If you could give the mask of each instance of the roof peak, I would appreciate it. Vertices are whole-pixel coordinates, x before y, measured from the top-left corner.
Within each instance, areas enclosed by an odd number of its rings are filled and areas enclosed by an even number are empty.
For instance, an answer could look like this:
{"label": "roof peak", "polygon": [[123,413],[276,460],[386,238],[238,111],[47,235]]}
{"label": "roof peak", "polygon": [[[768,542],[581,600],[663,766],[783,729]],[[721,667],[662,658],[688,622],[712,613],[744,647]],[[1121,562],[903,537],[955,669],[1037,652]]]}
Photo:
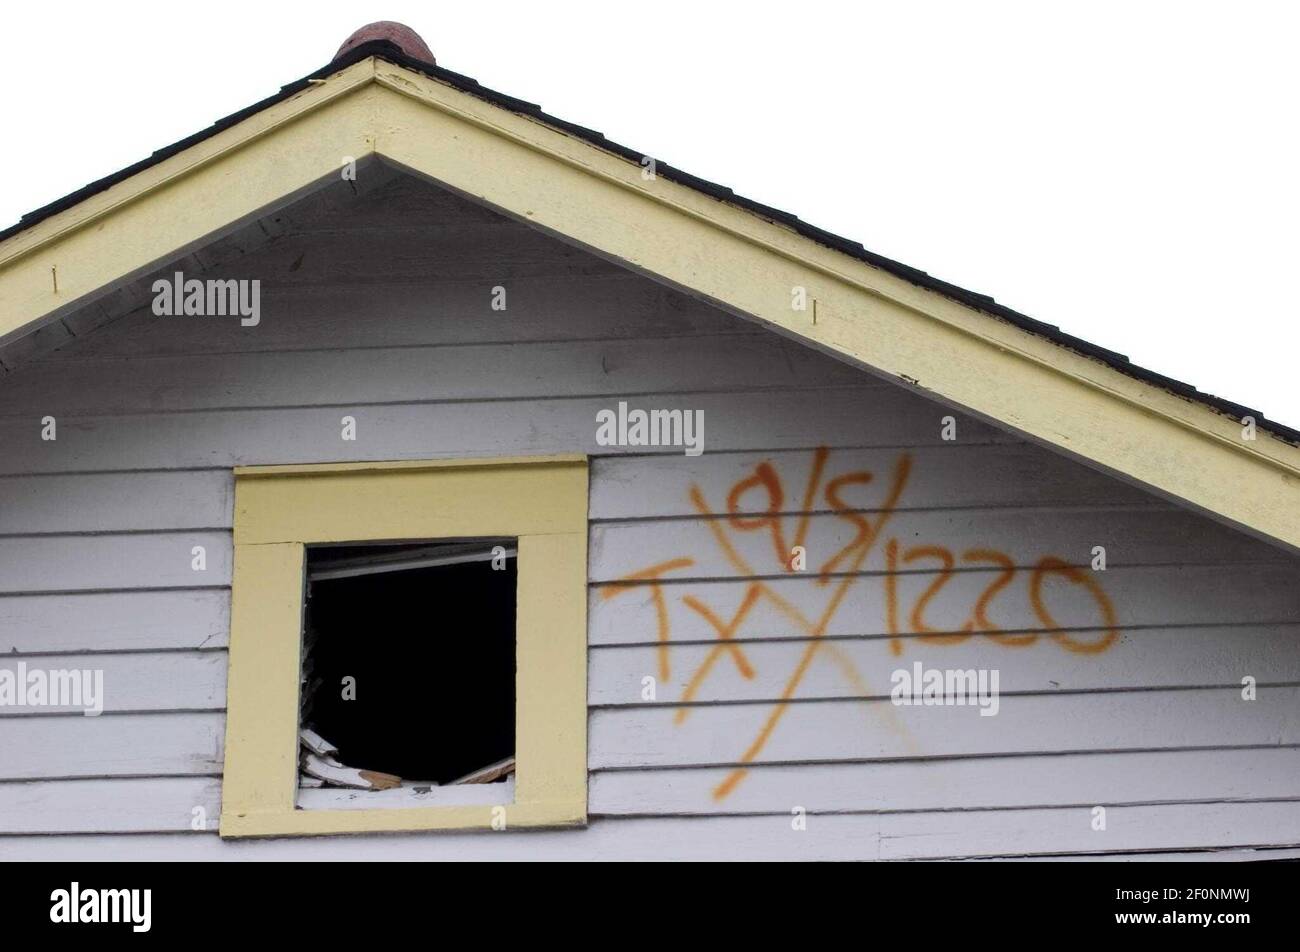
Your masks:
{"label": "roof peak", "polygon": [[334,57],[336,61],[353,49],[369,42],[386,41],[395,45],[408,57],[421,62],[436,65],[435,58],[429,47],[416,31],[405,25],[394,21],[377,21],[366,25],[353,32],[339,48]]}

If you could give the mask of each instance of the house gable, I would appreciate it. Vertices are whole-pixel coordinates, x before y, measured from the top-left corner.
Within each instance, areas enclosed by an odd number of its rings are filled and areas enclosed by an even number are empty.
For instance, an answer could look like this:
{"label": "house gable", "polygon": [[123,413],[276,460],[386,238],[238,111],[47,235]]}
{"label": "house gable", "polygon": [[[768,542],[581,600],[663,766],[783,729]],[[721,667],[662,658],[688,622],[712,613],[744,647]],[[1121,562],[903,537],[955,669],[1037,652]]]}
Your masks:
{"label": "house gable", "polygon": [[[0,536],[0,626],[10,665],[103,669],[107,689],[103,714],[0,715],[1,778],[0,849],[7,856],[70,848],[180,856],[498,856],[923,858],[1300,844],[1294,800],[1300,760],[1300,590],[1294,557],[839,360],[391,166],[375,162],[139,279],[134,310],[0,380],[6,414],[0,422]],[[591,457],[587,507],[586,605],[589,828],[552,833],[428,834],[219,843],[224,748],[239,719],[228,714],[232,600],[239,564],[236,466],[297,463],[296,473],[403,469],[365,461],[546,455],[572,452]],[[255,327],[234,316],[154,317],[149,286],[178,268],[194,278],[260,278],[263,314]],[[892,705],[890,672],[922,666],[1000,671],[1000,711]],[[620,404],[704,411],[706,450],[597,444],[597,414]],[[33,420],[57,417],[58,440],[39,441]],[[1107,805],[1109,833],[1092,827],[1093,805]],[[791,831],[793,806],[810,812],[807,831]],[[1260,682],[1257,701],[1240,697],[1245,675]],[[805,549],[805,570],[786,561],[795,545]],[[1107,568],[1093,571],[1096,545],[1106,548]]]}
{"label": "house gable", "polygon": [[[146,270],[318,187],[350,160],[374,156],[479,200],[521,221],[629,266],[873,373],[886,376],[1245,529],[1295,548],[1300,541],[1300,450],[1262,430],[1258,439],[1246,440],[1242,421],[1127,374],[1012,324],[811,240],[790,228],[661,176],[645,176],[642,164],[388,59],[367,55],[120,182],[11,236],[0,247],[0,337],[11,339],[62,317]],[[791,306],[800,293],[809,301],[806,311]]]}

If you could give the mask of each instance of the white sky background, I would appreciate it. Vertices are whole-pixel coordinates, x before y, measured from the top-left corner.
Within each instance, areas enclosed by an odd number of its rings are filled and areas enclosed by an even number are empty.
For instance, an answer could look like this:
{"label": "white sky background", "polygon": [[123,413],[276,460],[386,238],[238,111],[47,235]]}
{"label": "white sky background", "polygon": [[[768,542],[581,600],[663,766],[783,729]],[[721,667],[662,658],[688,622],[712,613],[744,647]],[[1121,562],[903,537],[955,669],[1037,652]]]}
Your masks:
{"label": "white sky background", "polygon": [[441,65],[767,204],[1126,355],[1136,362],[1300,427],[1294,285],[1300,241],[1299,6],[1280,3],[1043,2],[623,2],[367,2],[77,3],[49,1],[7,5],[0,15],[0,110],[6,173],[0,177],[0,226],[192,133],[322,66],[353,29],[378,18],[404,21],[424,37]]}

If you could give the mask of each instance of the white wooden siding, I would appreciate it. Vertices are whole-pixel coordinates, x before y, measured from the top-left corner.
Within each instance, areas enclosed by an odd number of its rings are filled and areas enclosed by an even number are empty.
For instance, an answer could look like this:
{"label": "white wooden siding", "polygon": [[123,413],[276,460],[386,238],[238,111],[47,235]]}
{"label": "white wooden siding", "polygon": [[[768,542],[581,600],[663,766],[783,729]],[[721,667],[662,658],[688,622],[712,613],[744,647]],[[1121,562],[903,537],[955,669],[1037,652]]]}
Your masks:
{"label": "white wooden siding", "polygon": [[490,834],[448,834],[413,836],[355,836],[311,839],[223,842],[210,832],[131,836],[17,836],[0,838],[0,860],[88,861],[121,858],[127,850],[132,860],[145,861],[177,858],[217,861],[297,860],[304,861],[433,861],[530,859],[541,855],[554,860],[594,860],[632,856],[662,861],[685,860],[714,861],[723,856],[739,860],[885,860],[1010,857],[1045,853],[1049,855],[1127,854],[1232,849],[1232,860],[1297,856],[1295,849],[1256,853],[1255,848],[1300,840],[1300,814],[1291,800],[1237,803],[1164,803],[1111,807],[1106,832],[1092,831],[1090,807],[974,811],[832,814],[811,816],[806,831],[792,831],[790,814],[729,816],[596,818],[586,831],[535,832],[514,836]]}
{"label": "white wooden siding", "polygon": [[[1300,564],[1289,555],[958,414],[958,440],[942,440],[943,407],[443,195],[398,179],[360,202],[326,193],[207,254],[219,274],[264,278],[261,326],[220,318],[158,318],[139,308],[0,379],[0,664],[102,670],[104,714],[0,708],[0,858],[124,855],[228,858],[590,856],[677,858],[923,858],[1300,846]],[[232,465],[576,452],[592,453],[590,574],[590,830],[510,836],[412,836],[242,843],[218,841],[231,551]],[[637,407],[703,409],[706,455],[595,445],[595,414],[622,399]],[[972,707],[896,707],[887,701],[890,672],[918,661],[930,667],[999,670],[1000,713],[983,719]],[[1096,597],[1059,575],[1042,583],[1055,630],[1046,633],[1032,601],[1033,566],[1047,556],[1083,568],[1113,606],[1117,632],[1105,652],[1070,651],[1108,636]],[[961,631],[1000,570],[966,554],[993,549],[1017,567],[985,611],[1005,638],[978,633],[952,644],[912,631],[910,614],[928,589],[923,618],[936,631]],[[738,495],[741,523],[727,517],[728,496],[763,465],[779,480],[781,544],[805,544],[810,571],[789,572],[770,527],[744,528],[774,501],[757,485]],[[882,515],[892,472],[906,453],[911,473],[866,561],[821,581],[815,571]],[[885,542],[948,551],[956,570],[944,579],[934,553],[897,567],[895,622],[886,610]],[[755,585],[761,590],[726,651],[701,607],[730,622]],[[619,583],[641,568],[681,559],[657,587]],[[854,472],[872,480],[842,484],[839,512],[825,485]],[[818,446],[830,448],[814,492],[808,493]],[[508,311],[490,310],[491,287],[507,286]],[[340,440],[340,416],[357,418],[358,440]],[[1107,831],[1091,830],[1092,806],[1108,806]],[[790,829],[792,808],[812,811],[805,833]],[[58,418],[58,440],[40,440],[41,418]],[[1258,700],[1241,699],[1241,678],[1257,679]],[[1088,569],[1096,545],[1106,547],[1106,571]],[[205,547],[207,569],[191,568],[193,546]],[[775,716],[767,741],[745,756]]]}
{"label": "white wooden siding", "polygon": [[159,591],[122,591],[98,593],[8,596],[0,597],[0,649],[13,653],[132,651],[224,647],[228,642],[230,601],[228,588]]}
{"label": "white wooden siding", "polygon": [[[618,397],[531,397],[504,400],[400,404],[340,404],[186,412],[75,416],[55,402],[39,416],[0,419],[0,444],[13,449],[0,458],[0,475],[209,467],[318,461],[325,454],[339,461],[574,452],[603,453],[596,441],[596,412],[616,406]],[[637,394],[635,406],[702,410],[708,450],[771,449],[830,446],[940,445],[942,418],[948,412],[899,389],[872,386],[776,390],[761,387],[728,393],[709,392],[710,381],[702,378],[695,389]],[[971,420],[962,424],[963,439],[974,442],[1008,441],[1006,436]],[[57,441],[40,440],[40,418],[46,415],[63,416]],[[340,440],[340,419],[345,414],[357,420],[357,440]],[[115,365],[116,373],[130,373],[124,365]]]}

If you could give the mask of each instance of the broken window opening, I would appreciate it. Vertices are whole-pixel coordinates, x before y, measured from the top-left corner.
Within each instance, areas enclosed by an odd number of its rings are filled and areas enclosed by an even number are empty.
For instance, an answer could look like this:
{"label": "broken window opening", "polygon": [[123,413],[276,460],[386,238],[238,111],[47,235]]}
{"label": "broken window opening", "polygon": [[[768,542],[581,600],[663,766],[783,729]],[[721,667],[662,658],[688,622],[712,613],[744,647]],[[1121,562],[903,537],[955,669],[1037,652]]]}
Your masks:
{"label": "broken window opening", "polygon": [[374,790],[503,782],[513,774],[515,759],[515,656],[517,551],[515,539],[477,539],[421,543],[313,546],[307,549],[300,724],[300,787],[322,786]]}

